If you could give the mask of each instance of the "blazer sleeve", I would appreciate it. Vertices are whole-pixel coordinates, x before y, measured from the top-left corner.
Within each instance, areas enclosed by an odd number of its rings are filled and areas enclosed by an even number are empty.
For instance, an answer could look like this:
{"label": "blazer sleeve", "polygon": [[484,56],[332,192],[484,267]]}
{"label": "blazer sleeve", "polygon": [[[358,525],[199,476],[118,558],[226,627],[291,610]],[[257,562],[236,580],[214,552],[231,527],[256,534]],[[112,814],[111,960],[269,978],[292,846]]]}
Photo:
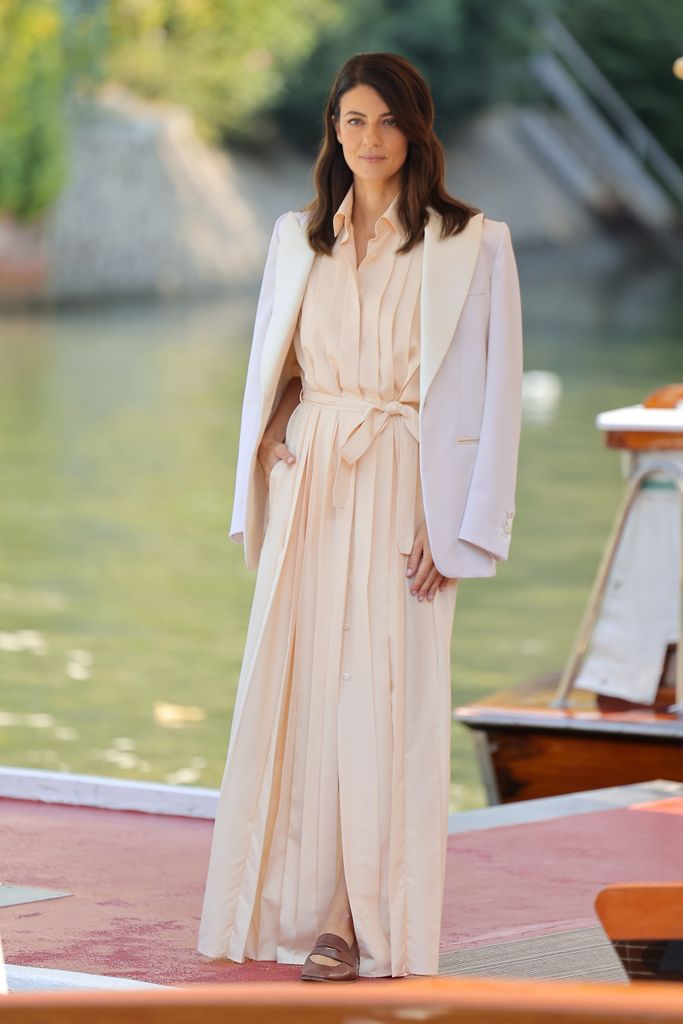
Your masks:
{"label": "blazer sleeve", "polygon": [[523,349],[521,301],[517,269],[508,225],[501,221],[501,232],[492,268],[484,402],[477,452],[459,535],[460,539],[485,549],[498,561],[507,561],[511,537],[511,527],[515,512],[515,491],[522,412]]}
{"label": "blazer sleeve", "polygon": [[258,428],[257,418],[260,406],[260,364],[264,342],[272,312],[280,225],[288,214],[284,213],[276,219],[271,236],[258,298],[251,346],[247,369],[240,425],[240,432],[232,515],[229,531],[230,538],[233,542],[242,544],[246,509],[247,478],[255,435]]}

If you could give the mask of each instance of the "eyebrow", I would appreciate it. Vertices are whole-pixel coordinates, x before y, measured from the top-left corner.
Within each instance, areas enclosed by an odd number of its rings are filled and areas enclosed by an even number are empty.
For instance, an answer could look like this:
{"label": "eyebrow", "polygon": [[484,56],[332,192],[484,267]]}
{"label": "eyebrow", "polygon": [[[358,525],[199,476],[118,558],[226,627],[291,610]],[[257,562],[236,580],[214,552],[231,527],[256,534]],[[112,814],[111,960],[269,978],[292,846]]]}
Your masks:
{"label": "eyebrow", "polygon": [[[359,111],[355,111],[351,110],[346,112],[343,116],[348,116],[352,114],[357,115],[364,116],[368,116],[364,113]],[[389,115],[390,116],[395,116],[389,111],[383,111],[379,116],[381,117]]]}

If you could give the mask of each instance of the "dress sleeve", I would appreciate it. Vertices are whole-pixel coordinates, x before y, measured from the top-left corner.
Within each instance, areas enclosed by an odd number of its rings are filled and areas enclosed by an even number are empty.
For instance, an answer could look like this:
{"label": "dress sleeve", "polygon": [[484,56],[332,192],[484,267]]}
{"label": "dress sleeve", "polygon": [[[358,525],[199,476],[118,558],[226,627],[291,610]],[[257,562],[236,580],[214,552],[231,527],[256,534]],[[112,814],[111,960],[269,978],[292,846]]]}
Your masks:
{"label": "dress sleeve", "polygon": [[491,272],[491,299],[487,346],[486,376],[484,405],[477,452],[465,509],[459,532],[460,539],[485,549],[499,562],[508,559],[512,523],[515,513],[515,493],[519,443],[521,430],[523,362],[522,315],[518,274],[508,225],[501,221],[501,232]]}

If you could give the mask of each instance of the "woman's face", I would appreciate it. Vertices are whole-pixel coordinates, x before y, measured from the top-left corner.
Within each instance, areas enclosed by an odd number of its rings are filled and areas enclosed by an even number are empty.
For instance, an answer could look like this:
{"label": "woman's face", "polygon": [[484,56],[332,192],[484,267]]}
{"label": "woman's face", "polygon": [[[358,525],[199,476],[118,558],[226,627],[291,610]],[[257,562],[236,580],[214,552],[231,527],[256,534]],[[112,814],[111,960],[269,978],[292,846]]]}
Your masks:
{"label": "woman's face", "polygon": [[406,158],[408,147],[408,140],[398,127],[384,100],[375,89],[367,85],[357,85],[344,93],[340,101],[340,115],[335,127],[337,138],[342,145],[344,158],[354,175],[369,182],[386,181],[397,175]]}

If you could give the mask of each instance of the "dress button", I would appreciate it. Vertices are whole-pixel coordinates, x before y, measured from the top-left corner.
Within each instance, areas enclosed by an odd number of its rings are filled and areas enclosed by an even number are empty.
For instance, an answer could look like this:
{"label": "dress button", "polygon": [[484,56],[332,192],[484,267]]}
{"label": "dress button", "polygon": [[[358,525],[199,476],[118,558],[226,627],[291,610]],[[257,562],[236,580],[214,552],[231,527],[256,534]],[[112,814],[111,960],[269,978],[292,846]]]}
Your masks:
{"label": "dress button", "polygon": [[343,674],[343,678],[346,680],[350,678],[350,673],[346,672],[344,673]]}

